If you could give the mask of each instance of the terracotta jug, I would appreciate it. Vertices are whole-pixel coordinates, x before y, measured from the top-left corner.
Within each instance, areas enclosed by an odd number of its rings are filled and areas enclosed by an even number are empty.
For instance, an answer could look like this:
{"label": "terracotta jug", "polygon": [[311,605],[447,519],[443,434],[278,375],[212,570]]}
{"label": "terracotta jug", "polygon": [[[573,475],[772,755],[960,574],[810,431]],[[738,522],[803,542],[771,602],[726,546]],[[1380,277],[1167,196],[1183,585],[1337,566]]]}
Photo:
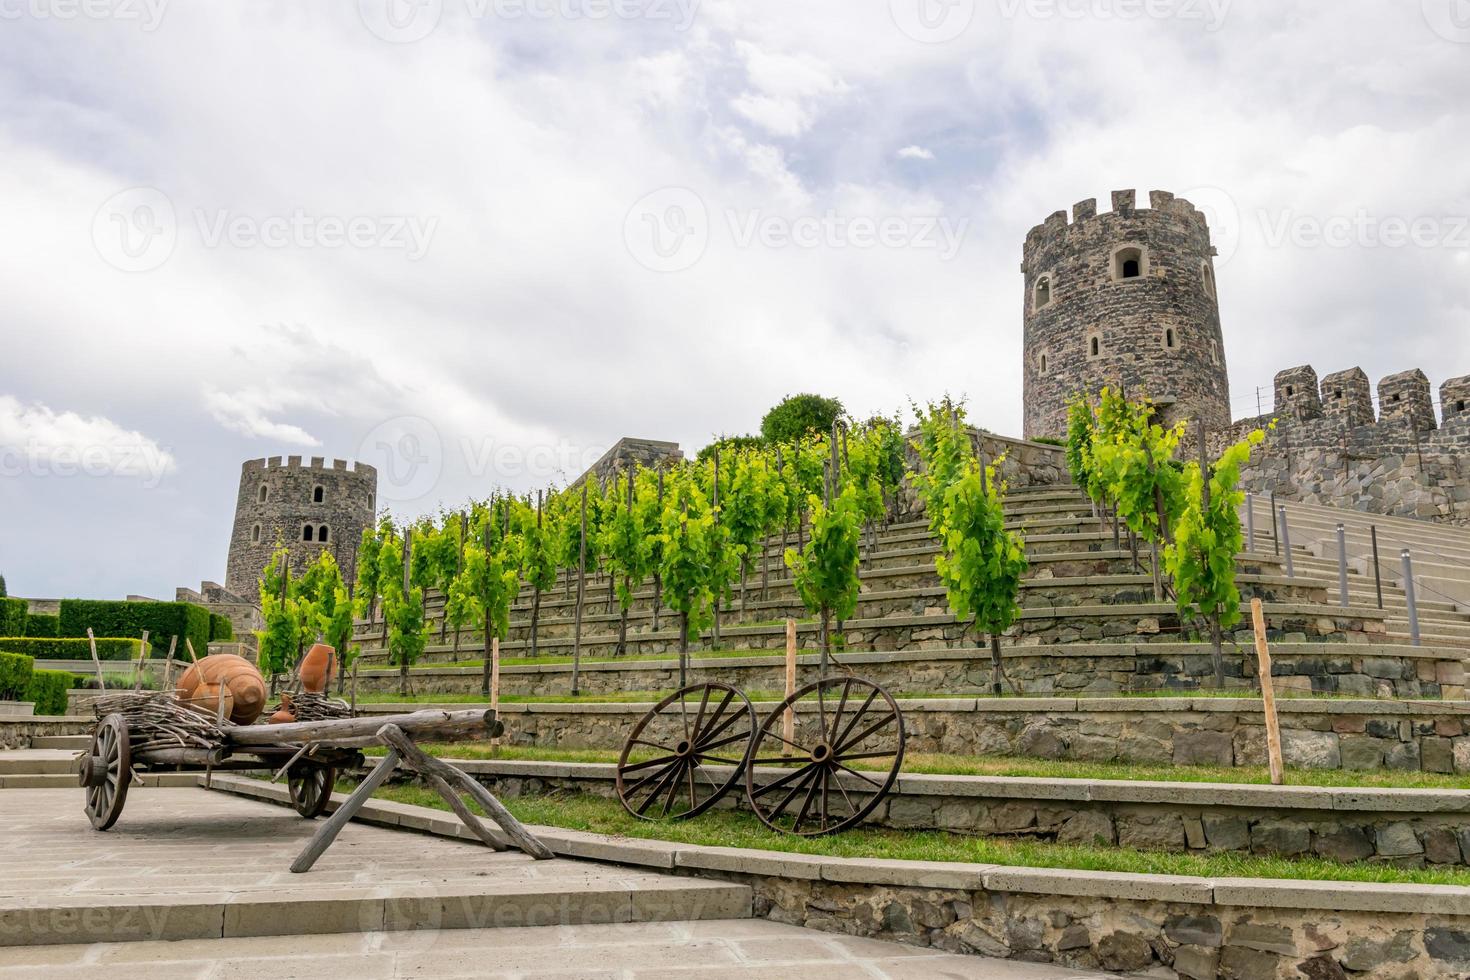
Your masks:
{"label": "terracotta jug", "polygon": [[269,717],[268,722],[272,724],[291,723],[297,720],[293,710],[292,697],[291,693],[282,693],[280,708]]}
{"label": "terracotta jug", "polygon": [[300,677],[303,691],[307,693],[325,693],[335,675],[336,661],[336,652],[332,646],[322,643],[315,643],[303,659],[300,670]]}
{"label": "terracotta jug", "polygon": [[236,724],[252,724],[266,708],[267,687],[258,669],[244,658],[231,654],[212,654],[198,661],[181,676],[176,686],[178,696],[203,713],[211,715],[216,714],[222,689],[226,697],[226,718]]}

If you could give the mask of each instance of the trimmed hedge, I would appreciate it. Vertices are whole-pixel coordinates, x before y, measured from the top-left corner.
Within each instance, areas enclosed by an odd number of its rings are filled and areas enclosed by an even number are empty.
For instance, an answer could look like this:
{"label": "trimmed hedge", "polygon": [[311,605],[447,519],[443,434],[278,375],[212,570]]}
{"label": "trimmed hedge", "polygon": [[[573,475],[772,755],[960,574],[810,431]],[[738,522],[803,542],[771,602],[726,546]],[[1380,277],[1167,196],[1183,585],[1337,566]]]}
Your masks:
{"label": "trimmed hedge", "polygon": [[57,670],[33,670],[29,686],[22,700],[34,702],[34,711],[36,715],[66,715],[69,706],[68,693],[76,676],[70,672]]}
{"label": "trimmed hedge", "polygon": [[24,635],[28,604],[24,599],[6,597],[0,599],[0,636],[19,636]]}
{"label": "trimmed hedge", "polygon": [[[0,650],[21,654],[36,659],[91,661],[89,641],[85,638],[0,637]],[[99,660],[122,661],[136,660],[139,655],[140,642],[136,639],[107,637],[96,639]]]}
{"label": "trimmed hedge", "polygon": [[27,700],[23,697],[29,688],[33,671],[33,658],[15,652],[0,652],[0,701],[12,701]]}
{"label": "trimmed hedge", "polygon": [[160,656],[167,650],[171,637],[178,636],[175,657],[187,659],[185,639],[190,640],[197,656],[201,658],[207,655],[211,629],[210,613],[203,607],[184,602],[145,602],[78,600],[62,600],[60,604],[60,637],[85,637],[87,629],[91,628],[96,636],[139,638],[144,630],[148,630],[150,643]]}
{"label": "trimmed hedge", "polygon": [[230,641],[234,639],[233,626],[231,621],[226,615],[210,613],[210,640],[216,642]]}
{"label": "trimmed hedge", "polygon": [[28,614],[26,618],[24,635],[28,637],[59,637],[59,616],[55,614]]}

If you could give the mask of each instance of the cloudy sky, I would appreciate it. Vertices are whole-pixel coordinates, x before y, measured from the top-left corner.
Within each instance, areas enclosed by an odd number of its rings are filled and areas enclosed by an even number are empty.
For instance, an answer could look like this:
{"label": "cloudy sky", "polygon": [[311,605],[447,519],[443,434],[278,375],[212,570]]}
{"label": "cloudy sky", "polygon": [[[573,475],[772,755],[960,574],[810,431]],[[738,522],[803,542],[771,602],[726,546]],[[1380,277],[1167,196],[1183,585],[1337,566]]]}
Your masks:
{"label": "cloudy sky", "polygon": [[1254,415],[1256,391],[1281,367],[1310,361],[1323,373],[1359,363],[1371,377],[1421,365],[1435,384],[1470,367],[1470,0],[152,0],[0,0],[0,571],[18,596],[171,596],[174,586],[221,579],[241,461],[284,453],[369,459],[385,470],[379,498],[405,516],[502,485],[520,489],[566,479],[623,434],[703,445],[712,435],[754,430],[764,409],[793,390],[836,394],[855,413],[889,412],[947,391],[968,396],[977,423],[1006,434],[1020,432],[1020,243],[1049,212],[1124,187],[1172,189],[1211,215],[1236,416]]}

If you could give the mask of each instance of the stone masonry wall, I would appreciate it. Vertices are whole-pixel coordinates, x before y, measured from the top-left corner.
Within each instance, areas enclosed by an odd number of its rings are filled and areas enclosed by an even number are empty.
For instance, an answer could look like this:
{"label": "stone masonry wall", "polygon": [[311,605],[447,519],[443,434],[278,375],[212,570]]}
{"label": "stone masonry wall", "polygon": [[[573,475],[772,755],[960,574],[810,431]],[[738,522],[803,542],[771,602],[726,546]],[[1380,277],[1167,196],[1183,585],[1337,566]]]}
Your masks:
{"label": "stone masonry wall", "polygon": [[[1076,204],[1070,225],[1065,212],[1057,212],[1027,234],[1021,267],[1024,277],[1024,432],[1027,438],[1065,435],[1067,402],[1077,393],[1094,394],[1105,385],[1122,385],[1130,394],[1147,394],[1159,406],[1166,421],[1201,418],[1214,427],[1229,425],[1229,390],[1212,263],[1213,249],[1205,217],[1188,202],[1163,191],[1149,192],[1149,208],[1137,209],[1135,191],[1114,191],[1112,212],[1098,215],[1094,199]],[[1138,263],[1137,275],[1129,278],[1123,265],[1131,259]]]}

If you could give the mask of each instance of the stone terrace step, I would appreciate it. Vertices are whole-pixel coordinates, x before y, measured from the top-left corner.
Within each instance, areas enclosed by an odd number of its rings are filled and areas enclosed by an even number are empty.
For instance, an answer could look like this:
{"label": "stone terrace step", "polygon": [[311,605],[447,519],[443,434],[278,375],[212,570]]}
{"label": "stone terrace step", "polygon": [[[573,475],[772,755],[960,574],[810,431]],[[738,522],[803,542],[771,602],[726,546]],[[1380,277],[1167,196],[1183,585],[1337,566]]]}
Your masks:
{"label": "stone terrace step", "polygon": [[[272,936],[412,929],[438,929],[743,918],[751,915],[752,892],[747,886],[560,859],[538,862],[516,851],[497,853],[480,844],[420,836],[354,822],[308,874],[290,874],[288,865],[319,825],[279,806],[195,787],[162,789],[130,797],[120,822],[106,835],[91,831],[77,789],[0,792],[0,826],[7,828],[5,874],[0,877],[0,935],[10,944],[31,945]],[[264,791],[286,788],[262,784]]]}

